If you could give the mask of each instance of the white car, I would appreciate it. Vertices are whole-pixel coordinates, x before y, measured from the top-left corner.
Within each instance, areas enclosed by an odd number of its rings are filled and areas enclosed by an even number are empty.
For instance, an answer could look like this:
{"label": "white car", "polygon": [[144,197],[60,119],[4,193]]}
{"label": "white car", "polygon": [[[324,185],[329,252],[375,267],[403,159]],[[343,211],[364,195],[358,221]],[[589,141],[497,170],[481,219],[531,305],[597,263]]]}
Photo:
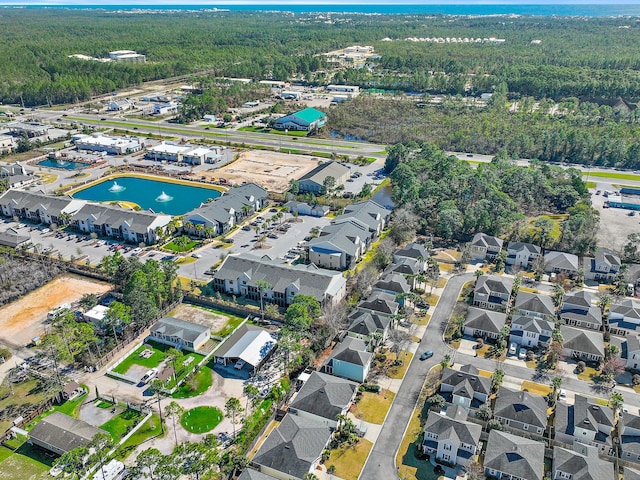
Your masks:
{"label": "white car", "polygon": [[518,357],[520,360],[524,360],[526,357],[526,350],[524,347],[520,347],[519,351],[518,352]]}
{"label": "white car", "polygon": [[508,353],[511,355],[515,355],[517,352],[517,344],[515,343],[511,343],[509,349]]}
{"label": "white car", "polygon": [[567,397],[567,393],[566,390],[562,389],[561,389],[558,396],[558,400],[565,401],[566,401]]}
{"label": "white car", "polygon": [[198,253],[194,253],[190,255],[192,256],[191,257],[198,259],[202,257],[202,255]]}

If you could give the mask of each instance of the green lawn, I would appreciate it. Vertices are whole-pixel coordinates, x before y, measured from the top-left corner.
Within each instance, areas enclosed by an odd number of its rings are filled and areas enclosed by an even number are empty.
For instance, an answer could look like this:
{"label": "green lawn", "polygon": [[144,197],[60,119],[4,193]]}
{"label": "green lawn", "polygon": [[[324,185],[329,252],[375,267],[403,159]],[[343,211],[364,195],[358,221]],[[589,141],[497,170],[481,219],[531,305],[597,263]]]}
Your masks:
{"label": "green lawn", "polygon": [[127,433],[143,418],[143,414],[135,410],[127,409],[116,416],[99,427],[100,428],[108,432],[116,442],[118,441]]}
{"label": "green lawn", "polygon": [[[61,405],[54,407],[54,410],[76,418],[77,418],[79,413],[80,407],[86,398],[87,396],[87,392],[73,400],[67,401]],[[89,391],[85,385],[85,392]]]}
{"label": "green lawn", "polygon": [[14,452],[3,447],[0,451],[0,479],[5,480],[43,480],[49,478],[48,472],[53,462],[53,458],[46,456],[42,450],[31,446],[25,442]]}
{"label": "green lawn", "polygon": [[171,397],[177,399],[194,397],[200,395],[208,390],[213,385],[213,377],[211,368],[205,365],[190,379],[182,384],[173,394]]}
{"label": "green lawn", "polygon": [[115,455],[117,459],[125,459],[136,447],[149,439],[163,435],[158,415],[153,414],[125,443],[118,448]]}
{"label": "green lawn", "polygon": [[636,181],[640,181],[640,175],[628,173],[614,172],[587,172],[583,173],[583,177],[593,177],[611,179],[615,179]]}
{"label": "green lawn", "polygon": [[332,450],[329,458],[325,463],[326,467],[335,466],[335,475],[345,480],[357,480],[372,447],[373,443],[365,439],[360,439],[356,445],[343,445],[336,449]]}
{"label": "green lawn", "polygon": [[[149,343],[141,346],[131,354],[113,370],[115,373],[124,374],[127,372],[132,365],[138,365],[146,367],[150,369],[158,366],[165,357],[164,350],[155,347],[160,344],[153,344]],[[146,348],[150,348],[154,350],[154,352],[150,357],[146,358],[141,357],[140,355]]]}
{"label": "green lawn", "polygon": [[[13,395],[6,383],[0,388],[0,411],[8,411],[8,409],[14,409],[26,404],[38,404],[45,401],[48,397],[45,393],[38,389],[39,383],[38,379],[32,379],[24,382],[12,385],[13,391]],[[0,430],[4,431],[12,426],[11,419],[0,421]]]}
{"label": "green lawn", "polygon": [[386,390],[382,390],[380,393],[362,392],[360,400],[359,400],[353,413],[357,418],[369,423],[382,424],[393,402],[395,395],[393,392]]}
{"label": "green lawn", "polygon": [[170,242],[162,247],[165,249],[173,252],[180,253],[187,252],[198,246],[201,242],[195,240],[191,240],[183,244],[177,244],[173,241]]}
{"label": "green lawn", "polygon": [[218,408],[209,406],[200,406],[187,411],[183,414],[180,420],[181,425],[189,432],[199,434],[207,432],[216,427],[223,419],[223,413]]}

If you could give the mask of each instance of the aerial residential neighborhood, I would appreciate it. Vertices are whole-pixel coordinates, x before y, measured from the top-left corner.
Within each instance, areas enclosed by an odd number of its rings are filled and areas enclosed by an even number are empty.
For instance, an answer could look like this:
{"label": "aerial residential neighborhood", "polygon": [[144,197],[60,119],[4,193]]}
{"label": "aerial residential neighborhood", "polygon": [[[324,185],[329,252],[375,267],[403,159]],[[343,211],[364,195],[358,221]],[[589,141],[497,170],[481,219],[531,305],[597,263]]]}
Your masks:
{"label": "aerial residential neighborhood", "polygon": [[491,6],[432,11],[421,5],[353,6],[345,13],[299,6],[235,8],[133,6],[3,8],[0,21],[6,45],[0,46],[0,359],[0,479],[139,480],[628,480],[640,479],[640,172],[637,128],[640,97],[633,46],[640,40],[634,26],[640,11],[607,5],[607,14],[579,6],[517,6],[507,17]]}

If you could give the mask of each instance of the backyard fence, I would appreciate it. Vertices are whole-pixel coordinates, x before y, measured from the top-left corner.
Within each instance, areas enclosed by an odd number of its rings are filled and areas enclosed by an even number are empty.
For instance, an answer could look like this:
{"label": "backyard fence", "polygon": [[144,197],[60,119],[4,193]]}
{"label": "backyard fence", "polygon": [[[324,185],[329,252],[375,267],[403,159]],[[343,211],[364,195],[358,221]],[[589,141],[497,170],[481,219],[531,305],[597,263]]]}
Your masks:
{"label": "backyard fence", "polygon": [[[184,301],[202,306],[221,310],[242,317],[248,316],[253,317],[261,317],[261,311],[239,304],[233,304],[227,301],[213,297],[191,294],[184,294]],[[283,317],[280,315],[270,315],[266,312],[264,312],[264,318],[275,323],[279,323],[283,321]]]}

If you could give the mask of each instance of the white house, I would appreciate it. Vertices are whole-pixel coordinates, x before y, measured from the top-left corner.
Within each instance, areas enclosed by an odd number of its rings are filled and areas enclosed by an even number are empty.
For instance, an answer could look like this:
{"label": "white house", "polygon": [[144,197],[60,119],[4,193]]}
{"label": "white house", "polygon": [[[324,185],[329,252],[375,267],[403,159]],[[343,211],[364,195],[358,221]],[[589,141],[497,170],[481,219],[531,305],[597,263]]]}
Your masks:
{"label": "white house", "polygon": [[464,466],[475,459],[479,449],[482,427],[478,424],[467,421],[468,411],[459,406],[449,406],[445,413],[430,411],[424,429],[424,439],[422,443],[422,448],[424,452],[435,456],[436,459],[444,463]]}
{"label": "white house", "polygon": [[194,352],[198,351],[210,338],[210,329],[209,327],[196,324],[172,317],[164,317],[154,324],[150,329],[150,339],[172,346],[176,348]]}
{"label": "white house", "polygon": [[474,236],[470,244],[470,251],[472,259],[481,260],[486,260],[484,259],[493,260],[501,250],[504,242],[502,239],[482,233],[476,233]]}
{"label": "white house", "polygon": [[512,278],[495,275],[482,275],[477,279],[474,291],[473,304],[479,307],[492,310],[500,310],[504,311],[508,306],[514,282]]}
{"label": "white house", "polygon": [[449,368],[444,369],[441,380],[440,393],[446,398],[450,396],[450,403],[454,405],[459,405],[466,409],[475,408],[487,402],[491,391],[492,383],[490,378],[480,376],[477,368],[472,365],[466,365],[457,370]]}
{"label": "white house", "polygon": [[535,348],[539,346],[549,346],[554,326],[553,322],[539,317],[519,316],[512,320],[509,342],[515,343],[524,347]]}
{"label": "white house", "polygon": [[542,253],[541,249],[539,246],[528,243],[516,242],[509,242],[507,250],[507,258],[506,263],[509,265],[518,266],[524,268],[528,268],[532,266],[536,259],[540,257]]}
{"label": "white house", "polygon": [[556,404],[555,439],[569,445],[580,443],[597,447],[603,453],[610,453],[612,446],[611,436],[615,424],[613,411],[609,406],[600,405],[592,398],[576,394],[574,404],[570,405],[561,401]]}

